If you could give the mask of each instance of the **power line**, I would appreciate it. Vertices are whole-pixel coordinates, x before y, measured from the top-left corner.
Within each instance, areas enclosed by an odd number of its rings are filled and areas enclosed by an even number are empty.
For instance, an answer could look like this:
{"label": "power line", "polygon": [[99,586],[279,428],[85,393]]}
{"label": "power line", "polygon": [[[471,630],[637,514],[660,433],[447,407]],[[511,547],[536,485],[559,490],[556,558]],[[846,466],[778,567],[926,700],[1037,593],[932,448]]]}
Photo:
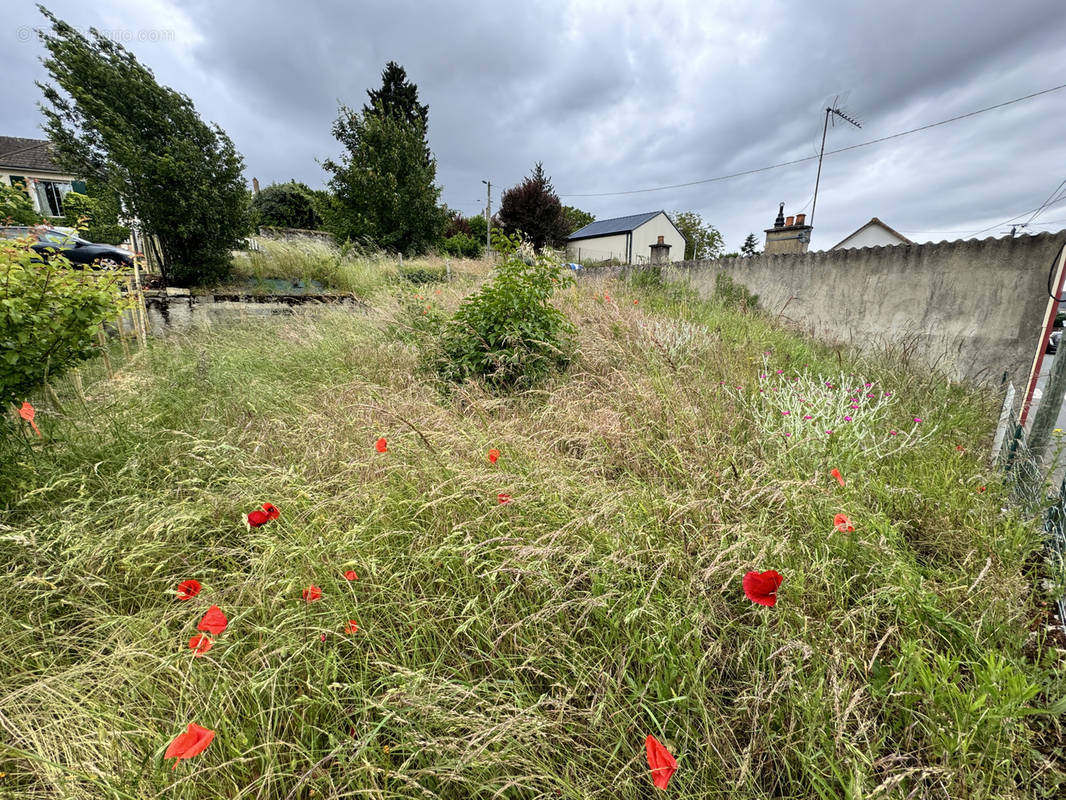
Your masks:
{"label": "power line", "polygon": [[1027,225],[1033,221],[1055,197],[1066,183],[1066,177],[1064,179],[1048,197],[1044,202],[1032,215],[1026,222]]}
{"label": "power line", "polygon": [[[681,188],[722,181],[781,168],[817,159],[820,156],[815,155],[734,173],[677,184],[621,191],[594,193],[568,193],[558,195],[562,197],[601,197],[627,195]],[[868,141],[826,152],[825,155],[832,155],[880,143],[933,128],[1017,103],[1066,88],[1066,83],[943,120]]]}
{"label": "power line", "polygon": [[[920,234],[930,234],[934,233],[947,234],[966,234],[973,236],[993,229],[1002,226],[1010,224],[1023,217],[1036,211],[1038,209],[1030,209],[1006,220],[999,222],[981,229],[923,230],[899,229],[899,233]],[[1047,208],[1053,207],[1066,200],[1066,195],[1054,199],[1054,201],[1043,207]],[[1033,223],[1037,225],[1042,225],[1055,224],[1053,223]],[[1061,220],[1058,222],[1066,222],[1066,220]]]}

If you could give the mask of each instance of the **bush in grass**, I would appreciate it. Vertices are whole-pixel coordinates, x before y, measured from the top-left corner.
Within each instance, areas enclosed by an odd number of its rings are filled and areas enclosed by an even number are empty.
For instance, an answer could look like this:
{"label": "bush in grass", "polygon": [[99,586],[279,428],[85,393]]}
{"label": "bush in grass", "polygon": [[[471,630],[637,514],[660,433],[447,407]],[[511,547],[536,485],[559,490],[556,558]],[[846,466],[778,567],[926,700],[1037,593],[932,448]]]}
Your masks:
{"label": "bush in grass", "polygon": [[415,285],[444,282],[448,279],[446,267],[415,263],[410,265],[401,265],[398,269],[398,274],[404,280]]}
{"label": "bush in grass", "polygon": [[24,400],[50,376],[54,376],[90,357],[96,351],[95,336],[102,322],[118,317],[121,307],[117,284],[118,276],[115,272],[99,273],[73,269],[61,256],[50,259],[50,263],[35,263],[28,239],[0,240],[0,405]]}
{"label": "bush in grass", "polygon": [[455,257],[472,258],[480,258],[482,250],[482,245],[480,241],[476,240],[470,235],[462,233],[457,233],[441,240],[438,249],[441,254]]}
{"label": "bush in grass", "polygon": [[572,358],[576,333],[570,322],[550,302],[555,289],[573,279],[562,273],[560,261],[548,254],[534,255],[525,248],[519,248],[517,240],[499,236],[493,244],[504,257],[490,282],[462,302],[455,314],[444,326],[438,342],[440,350],[433,356],[435,372],[448,382],[461,382],[471,379],[482,380],[493,389],[505,391],[528,388],[567,366]]}

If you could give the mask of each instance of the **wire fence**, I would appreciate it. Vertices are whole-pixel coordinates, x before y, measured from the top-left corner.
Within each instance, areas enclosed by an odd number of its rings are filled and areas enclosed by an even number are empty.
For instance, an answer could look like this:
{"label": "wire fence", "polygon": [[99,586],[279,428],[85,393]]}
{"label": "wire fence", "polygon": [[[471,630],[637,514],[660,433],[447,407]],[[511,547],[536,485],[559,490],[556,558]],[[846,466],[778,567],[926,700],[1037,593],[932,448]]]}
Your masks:
{"label": "wire fence", "polygon": [[[1011,504],[1029,515],[1042,515],[1045,535],[1045,555],[1053,575],[1062,576],[1066,567],[1066,477],[1053,491],[1048,479],[1048,473],[1028,445],[1025,430],[1011,407],[1015,393],[1010,386],[1001,416],[994,446],[994,460],[1004,473],[1009,487]],[[1066,594],[1057,598],[1055,602],[1060,627],[1066,634]]]}

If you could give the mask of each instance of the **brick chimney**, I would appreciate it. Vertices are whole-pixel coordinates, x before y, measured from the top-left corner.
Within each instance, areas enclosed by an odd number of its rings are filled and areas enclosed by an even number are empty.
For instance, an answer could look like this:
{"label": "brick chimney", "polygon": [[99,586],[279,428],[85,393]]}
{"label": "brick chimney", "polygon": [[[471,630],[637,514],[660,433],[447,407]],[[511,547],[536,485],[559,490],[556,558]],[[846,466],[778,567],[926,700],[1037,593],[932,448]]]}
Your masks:
{"label": "brick chimney", "polygon": [[657,238],[657,243],[650,245],[651,253],[650,263],[653,265],[666,265],[670,263],[669,252],[672,245],[664,243],[664,236],[660,234]]}
{"label": "brick chimney", "polygon": [[777,217],[772,228],[765,229],[766,236],[764,254],[794,254],[807,252],[810,240],[812,227],[805,224],[805,214],[784,217],[784,203],[780,203]]}

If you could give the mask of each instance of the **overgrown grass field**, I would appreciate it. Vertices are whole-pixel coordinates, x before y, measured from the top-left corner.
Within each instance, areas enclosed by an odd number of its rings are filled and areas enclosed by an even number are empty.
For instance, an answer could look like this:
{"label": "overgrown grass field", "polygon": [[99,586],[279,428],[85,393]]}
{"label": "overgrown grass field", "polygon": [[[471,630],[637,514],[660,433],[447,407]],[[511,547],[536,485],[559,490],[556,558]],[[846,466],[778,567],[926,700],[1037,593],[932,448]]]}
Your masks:
{"label": "overgrown grass field", "polygon": [[348,244],[336,245],[313,239],[296,239],[289,241],[261,238],[256,240],[256,249],[236,253],[230,282],[241,288],[253,287],[265,293],[278,292],[278,283],[290,283],[305,291],[350,294],[366,300],[390,286],[404,281],[418,283],[444,280],[449,269],[461,273],[484,274],[486,267],[482,262],[429,256],[404,263],[394,256]]}
{"label": "overgrown grass field", "polygon": [[[579,357],[565,374],[536,390],[498,398],[471,384],[445,394],[418,366],[420,312],[455,308],[461,289],[416,286],[377,295],[370,315],[340,312],[270,319],[158,341],[127,363],[114,381],[84,369],[84,398],[62,383],[59,406],[38,398],[41,440],[25,429],[0,444],[0,632],[0,796],[18,798],[652,798],[644,738],[654,735],[679,762],[666,794],[675,798],[1062,798],[1062,656],[1030,628],[1042,602],[1032,568],[1041,544],[1036,526],[1005,507],[1006,491],[986,465],[996,407],[988,396],[887,356],[863,359],[795,336],[761,317],[669,287],[589,281],[560,292],[556,303],[578,327]],[[217,732],[206,751],[171,768],[163,752],[191,722]],[[766,569],[784,576],[773,608],[749,602],[741,586],[744,573]],[[206,609],[214,603],[230,620],[209,651],[196,658],[188,643]],[[244,516],[268,501],[280,518],[249,529]],[[176,587],[190,578],[204,587],[191,600],[177,600]],[[855,531],[836,530],[836,514],[847,514]]]}

